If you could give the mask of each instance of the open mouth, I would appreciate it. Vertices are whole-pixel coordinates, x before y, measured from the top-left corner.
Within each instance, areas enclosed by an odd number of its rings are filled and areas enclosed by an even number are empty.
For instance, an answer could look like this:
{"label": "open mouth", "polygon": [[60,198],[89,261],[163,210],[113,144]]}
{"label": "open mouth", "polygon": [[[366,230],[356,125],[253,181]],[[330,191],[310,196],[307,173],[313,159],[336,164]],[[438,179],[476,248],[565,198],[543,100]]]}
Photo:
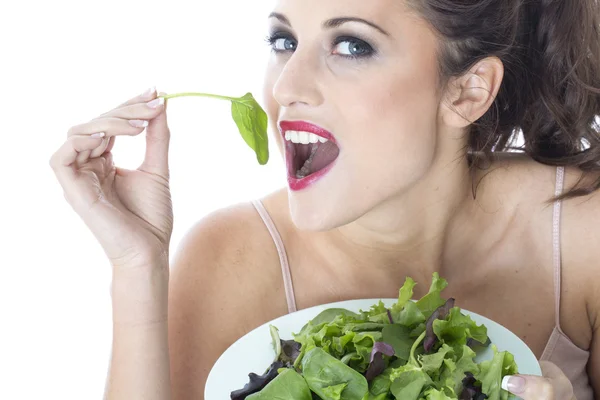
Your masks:
{"label": "open mouth", "polygon": [[338,157],[340,150],[336,143],[324,137],[305,131],[294,131],[290,130],[285,132],[286,147],[288,170],[289,174],[294,178],[299,179],[303,179],[324,170],[332,164]]}

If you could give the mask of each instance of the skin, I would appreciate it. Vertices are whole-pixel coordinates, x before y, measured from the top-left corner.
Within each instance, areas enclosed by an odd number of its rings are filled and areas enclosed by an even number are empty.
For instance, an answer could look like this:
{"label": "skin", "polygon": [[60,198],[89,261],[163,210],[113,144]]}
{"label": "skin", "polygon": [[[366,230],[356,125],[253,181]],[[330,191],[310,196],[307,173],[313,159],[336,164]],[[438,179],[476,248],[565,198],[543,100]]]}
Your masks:
{"label": "skin", "polygon": [[[477,196],[475,200],[464,152],[465,129],[489,109],[503,79],[503,65],[497,58],[486,58],[442,87],[437,79],[436,42],[430,27],[396,0],[350,1],[280,0],[274,10],[289,19],[290,27],[273,17],[268,22],[274,30],[286,30],[299,44],[294,52],[274,53],[266,70],[264,98],[275,140],[283,148],[276,122],[284,119],[311,121],[333,132],[341,146],[340,156],[330,174],[301,193],[282,189],[262,199],[283,238],[291,267],[298,308],[357,298],[396,297],[406,275],[416,279],[415,297],[423,296],[435,270],[450,283],[443,295],[456,298],[459,307],[482,314],[513,330],[540,357],[554,326],[552,238],[552,207],[547,203],[554,193],[555,168],[539,164],[521,155],[499,155],[489,168],[476,174]],[[105,250],[113,268],[113,352],[107,385],[107,398],[202,399],[206,379],[214,362],[232,343],[252,329],[287,312],[279,258],[270,235],[252,205],[243,203],[216,211],[194,225],[176,249],[172,263],[168,265],[172,215],[168,186],[168,144],[170,134],[163,105],[150,110],[144,103],[157,97],[155,93],[135,98],[87,123],[71,128],[68,139],[50,161],[72,207],[83,218]],[[588,372],[596,393],[600,393],[600,307],[596,239],[600,234],[600,197],[597,193],[563,203],[561,327],[576,345],[592,352]],[[136,172],[114,168],[110,154],[115,135],[140,135],[144,128],[131,128],[129,120],[148,120],[146,159]],[[554,365],[544,364],[545,378],[528,378],[526,399],[572,398],[570,383]],[[376,57],[359,61],[340,57],[349,47],[330,45],[340,35],[360,37],[378,50]],[[342,16],[359,16],[380,25],[390,36],[355,21],[334,29],[321,29],[322,21]],[[582,175],[568,167],[565,187],[572,187]],[[90,134],[105,130],[106,138],[93,139]]]}

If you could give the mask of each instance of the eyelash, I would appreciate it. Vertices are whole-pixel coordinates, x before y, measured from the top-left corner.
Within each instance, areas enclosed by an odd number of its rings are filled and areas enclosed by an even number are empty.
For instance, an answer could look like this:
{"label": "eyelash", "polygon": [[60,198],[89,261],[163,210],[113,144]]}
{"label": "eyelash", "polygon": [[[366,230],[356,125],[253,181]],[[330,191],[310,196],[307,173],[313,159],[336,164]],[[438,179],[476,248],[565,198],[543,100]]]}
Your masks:
{"label": "eyelash", "polygon": [[[339,36],[333,41],[332,46],[335,47],[341,43],[346,42],[356,42],[362,45],[367,47],[367,52],[363,55],[353,55],[335,54],[335,55],[346,59],[357,60],[370,58],[376,55],[376,51],[370,44],[363,40],[355,37],[349,36]],[[275,53],[284,53],[293,50],[279,50],[274,48],[276,41],[280,39],[290,39],[295,41],[292,35],[287,32],[274,32],[265,38],[265,40]]]}

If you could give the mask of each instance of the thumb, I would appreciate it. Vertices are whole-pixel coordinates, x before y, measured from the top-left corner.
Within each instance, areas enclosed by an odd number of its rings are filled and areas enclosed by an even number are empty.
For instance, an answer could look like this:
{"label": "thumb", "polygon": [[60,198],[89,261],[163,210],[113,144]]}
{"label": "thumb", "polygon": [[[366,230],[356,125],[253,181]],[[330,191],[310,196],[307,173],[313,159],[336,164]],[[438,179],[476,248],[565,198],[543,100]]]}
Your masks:
{"label": "thumb", "polygon": [[[165,99],[162,112],[153,119],[149,121],[149,125],[146,129],[146,150],[144,160],[139,170],[161,176],[167,179],[169,178],[168,156],[170,137],[170,130],[167,121],[167,104],[168,100]],[[160,92],[158,96],[167,95],[163,92]]]}
{"label": "thumb", "polygon": [[505,376],[502,382],[502,388],[525,400],[541,399],[546,400],[574,400],[572,384],[559,367],[552,363],[541,361],[540,364],[542,368],[543,376],[526,375],[519,375]]}

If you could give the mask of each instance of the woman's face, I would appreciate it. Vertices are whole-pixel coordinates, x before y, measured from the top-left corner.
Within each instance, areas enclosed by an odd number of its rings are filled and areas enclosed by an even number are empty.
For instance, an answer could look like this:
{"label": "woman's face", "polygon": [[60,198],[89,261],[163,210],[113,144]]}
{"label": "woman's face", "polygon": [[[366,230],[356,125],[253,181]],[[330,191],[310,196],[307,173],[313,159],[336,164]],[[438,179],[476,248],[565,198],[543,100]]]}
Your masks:
{"label": "woman's face", "polygon": [[431,171],[440,151],[439,115],[441,98],[438,76],[437,41],[430,27],[399,0],[279,0],[269,21],[273,52],[267,68],[264,97],[270,122],[280,148],[285,154],[288,171],[290,208],[293,221],[300,229],[327,230],[352,222],[390,199],[408,194]]}

